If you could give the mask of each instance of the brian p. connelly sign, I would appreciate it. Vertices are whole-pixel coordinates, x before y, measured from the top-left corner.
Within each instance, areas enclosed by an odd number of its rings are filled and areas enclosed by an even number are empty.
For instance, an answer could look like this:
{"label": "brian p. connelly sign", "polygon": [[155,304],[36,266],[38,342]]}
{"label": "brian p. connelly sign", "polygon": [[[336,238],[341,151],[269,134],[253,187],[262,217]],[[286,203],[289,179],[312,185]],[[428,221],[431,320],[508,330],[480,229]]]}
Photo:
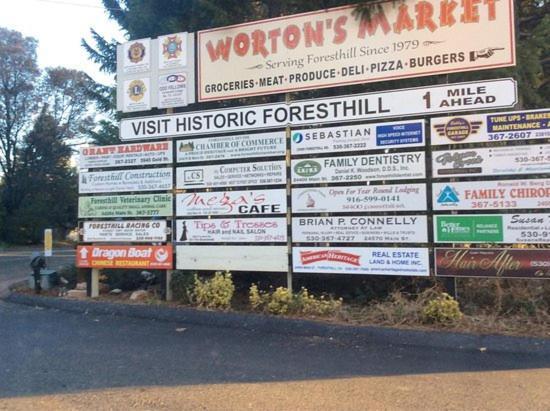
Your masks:
{"label": "brian p. connelly sign", "polygon": [[516,81],[510,78],[412,88],[334,97],[296,101],[289,103],[275,103],[253,106],[244,106],[175,114],[135,118],[126,118],[121,120],[120,131],[121,140],[136,140],[210,134],[263,129],[282,128],[288,125],[296,126],[387,118],[441,113],[512,107],[516,104],[517,98]]}
{"label": "brian p. connelly sign", "polygon": [[513,2],[509,0],[452,2],[433,0],[407,0],[396,4],[390,1],[380,3],[380,8],[372,11],[370,18],[361,20],[355,16],[353,5],[207,30],[198,33],[199,72],[199,101],[208,101],[377,81],[510,66],[515,64]]}

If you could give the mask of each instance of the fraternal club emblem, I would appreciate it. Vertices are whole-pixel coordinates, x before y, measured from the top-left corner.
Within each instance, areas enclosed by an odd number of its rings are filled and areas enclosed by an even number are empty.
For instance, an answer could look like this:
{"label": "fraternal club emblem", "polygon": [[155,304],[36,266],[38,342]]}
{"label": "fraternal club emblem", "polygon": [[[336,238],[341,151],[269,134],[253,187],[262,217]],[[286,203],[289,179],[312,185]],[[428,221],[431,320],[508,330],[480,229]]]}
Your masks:
{"label": "fraternal club emblem", "polygon": [[446,137],[454,142],[460,142],[465,140],[471,135],[477,134],[481,126],[482,122],[480,121],[474,121],[470,122],[464,118],[458,117],[452,119],[445,124],[437,124],[434,126],[436,130],[438,135],[442,137]]}
{"label": "fraternal club emblem", "polygon": [[135,102],[138,102],[143,99],[144,96],[146,91],[146,87],[143,81],[138,79],[139,80],[134,80],[130,82],[127,92],[131,100]]}
{"label": "fraternal club emblem", "polygon": [[172,36],[167,36],[163,43],[163,54],[165,58],[169,60],[171,59],[175,59],[179,58],[182,53],[182,40],[179,36],[176,35]]}
{"label": "fraternal club emblem", "polygon": [[138,63],[142,61],[145,56],[146,52],[146,48],[145,47],[142,43],[138,42],[136,42],[131,45],[128,50],[128,56],[129,60],[133,63]]}

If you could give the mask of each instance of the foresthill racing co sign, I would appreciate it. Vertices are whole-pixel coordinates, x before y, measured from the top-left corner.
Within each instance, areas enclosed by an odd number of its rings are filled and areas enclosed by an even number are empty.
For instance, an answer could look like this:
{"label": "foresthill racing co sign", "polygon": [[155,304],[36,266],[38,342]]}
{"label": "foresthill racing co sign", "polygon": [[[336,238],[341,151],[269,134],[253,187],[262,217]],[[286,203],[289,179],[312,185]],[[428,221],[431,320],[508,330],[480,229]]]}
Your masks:
{"label": "foresthill racing co sign", "polygon": [[78,246],[76,254],[76,266],[82,268],[119,268],[123,269],[127,268],[146,269],[173,269],[173,250],[171,245],[159,246],[154,246],[150,245],[144,246],[112,245],[91,245],[89,246]]}
{"label": "foresthill racing co sign", "polygon": [[168,234],[167,227],[167,222],[164,220],[133,220],[129,221],[98,221],[84,222],[82,227],[83,233],[83,242],[165,242]]}
{"label": "foresthill racing co sign", "polygon": [[516,81],[510,78],[412,88],[317,99],[296,101],[289,103],[277,103],[253,106],[244,106],[147,117],[121,119],[120,136],[121,140],[132,140],[199,135],[262,129],[282,128],[288,125],[295,126],[399,117],[481,109],[513,107],[517,101]]}
{"label": "foresthill racing co sign", "polygon": [[[198,68],[199,101],[208,101],[385,80],[509,66],[515,65],[515,46],[513,2],[509,0],[479,2],[475,1],[451,2],[432,0],[413,1],[409,0],[396,4],[391,1],[380,3],[380,9],[373,10],[369,19],[359,19],[354,13],[354,5],[206,30],[198,33]],[[225,73],[222,80],[219,73]]]}

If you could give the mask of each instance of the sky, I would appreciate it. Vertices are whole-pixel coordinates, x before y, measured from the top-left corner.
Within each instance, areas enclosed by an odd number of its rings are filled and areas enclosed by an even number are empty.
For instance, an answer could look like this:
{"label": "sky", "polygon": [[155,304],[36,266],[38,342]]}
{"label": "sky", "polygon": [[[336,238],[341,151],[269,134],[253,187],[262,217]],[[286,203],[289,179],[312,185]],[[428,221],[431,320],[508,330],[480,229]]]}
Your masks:
{"label": "sky", "polygon": [[109,40],[113,38],[120,42],[124,42],[124,34],[118,29],[118,25],[114,21],[109,20],[100,0],[0,0],[0,26],[21,32],[25,36],[35,37],[38,41],[38,63],[42,68],[60,66],[84,71],[95,80],[103,84],[114,84],[114,78],[99,71],[98,66],[89,60],[86,52],[81,46],[81,38],[91,40],[90,28],[94,28],[99,33]]}

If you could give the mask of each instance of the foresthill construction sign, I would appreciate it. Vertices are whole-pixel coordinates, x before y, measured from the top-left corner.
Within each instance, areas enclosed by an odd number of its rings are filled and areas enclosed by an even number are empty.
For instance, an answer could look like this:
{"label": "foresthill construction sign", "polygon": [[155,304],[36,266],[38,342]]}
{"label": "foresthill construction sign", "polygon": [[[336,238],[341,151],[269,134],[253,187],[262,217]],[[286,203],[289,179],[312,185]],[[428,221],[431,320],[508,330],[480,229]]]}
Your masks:
{"label": "foresthill construction sign", "polygon": [[355,5],[206,30],[198,33],[198,74],[199,102],[377,81],[510,66],[515,65],[515,44],[513,6],[513,0],[461,1],[418,0],[396,3],[391,1],[380,3],[380,10],[373,10],[369,19],[361,19],[354,13]]}

